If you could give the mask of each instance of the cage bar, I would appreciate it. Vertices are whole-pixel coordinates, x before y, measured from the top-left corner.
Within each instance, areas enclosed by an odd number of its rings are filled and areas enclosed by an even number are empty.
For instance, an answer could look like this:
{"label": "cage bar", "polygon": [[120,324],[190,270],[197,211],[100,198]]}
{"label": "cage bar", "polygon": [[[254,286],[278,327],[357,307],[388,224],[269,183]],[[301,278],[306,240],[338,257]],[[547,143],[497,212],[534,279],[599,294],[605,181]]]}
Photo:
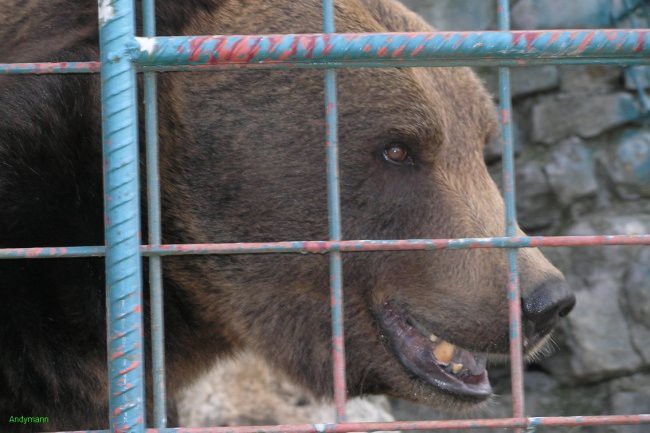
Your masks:
{"label": "cage bar", "polygon": [[302,66],[327,68],[338,67],[439,66],[484,64],[489,65],[522,66],[536,64],[553,64],[565,62],[631,64],[648,63],[650,51],[650,30],[639,30],[604,29],[596,30],[503,31],[410,33],[259,35],[197,36],[176,36],[138,39],[132,43],[131,57],[142,66],[156,66],[162,69],[167,66],[187,66],[191,65],[276,67],[285,68]]}
{"label": "cage bar", "polygon": [[[514,418],[520,418],[524,416],[524,390],[522,342],[521,329],[521,299],[518,264],[518,249],[509,249],[507,253],[508,267],[508,283],[507,287],[509,323],[511,383],[512,405],[512,414]],[[514,146],[512,126],[510,71],[508,67],[500,67],[498,71],[499,78],[500,106],[500,114],[499,118],[501,126],[503,147],[502,154],[503,191],[505,204],[505,226],[506,236],[516,236],[517,232],[514,157]],[[509,0],[498,0],[497,7],[498,26],[501,31],[508,31],[510,26]],[[516,432],[521,433],[522,431],[519,427]]]}
{"label": "cage bar", "polygon": [[134,4],[131,0],[115,0],[99,4],[99,19],[101,70],[102,126],[104,171],[105,244],[107,332],[109,422],[112,432],[143,433],[145,427],[144,372],[142,306],[142,279],[140,243],[139,156],[138,149],[137,86],[135,69],[128,57],[123,55],[126,43],[134,38],[135,26]]}
{"label": "cage bar", "polygon": [[[363,422],[332,424],[328,423],[318,424],[295,424],[264,426],[234,426],[220,427],[147,429],[145,433],[341,433],[364,432],[410,430],[439,430],[462,429],[469,431],[480,428],[510,429],[517,428],[527,428],[532,433],[538,427],[581,427],[607,425],[643,425],[650,424],[650,414],[633,415],[576,416],[558,417],[499,418],[463,420],[411,421],[381,422]],[[61,433],[109,433],[106,429],[82,432],[58,432]]]}
{"label": "cage bar", "polygon": [[19,74],[33,74],[38,75],[42,74],[95,73],[100,72],[100,62],[93,61],[91,62],[53,62],[31,63],[0,63],[0,75]]}
{"label": "cage bar", "polygon": [[[346,387],[343,300],[342,262],[341,253],[337,251],[330,251],[330,278],[332,334],[332,359],[334,398],[337,422],[346,421],[346,407],[347,394]],[[326,150],[329,237],[331,241],[341,241],[341,234],[340,189],[339,176],[338,145],[338,118],[336,76],[336,71],[329,69],[325,71]],[[329,35],[335,33],[334,8],[333,0],[323,0],[323,24],[325,33]]]}
{"label": "cage bar", "polygon": [[[165,368],[163,291],[161,256],[152,254],[148,259],[149,263],[149,277],[151,328],[152,362],[153,426],[160,428],[166,427],[167,423]],[[157,85],[155,72],[145,72],[143,80],[144,90],[144,104],[146,148],[148,237],[150,244],[157,246],[161,244],[161,213],[160,192],[158,132]],[[143,24],[143,33],[145,37],[155,37],[155,0],[143,0],[142,4]]]}
{"label": "cage bar", "polygon": [[[594,236],[529,236],[477,238],[432,239],[378,240],[317,241],[299,241],[256,243],[175,244],[151,245],[140,245],[141,254],[146,256],[157,255],[165,256],[174,255],[236,254],[293,253],[327,253],[331,251],[350,252],[393,251],[429,251],[453,249],[500,248],[573,247],[596,246],[619,246],[623,245],[634,246],[650,245],[650,235],[598,235]],[[101,246],[74,246],[70,247],[0,248],[0,259],[30,259],[90,257],[99,257],[105,255],[105,248]]]}
{"label": "cage bar", "polygon": [[[643,65],[650,64],[650,37],[647,29],[587,29],[583,30],[568,30],[464,32],[342,34],[256,35],[143,37],[131,39],[127,43],[130,55],[141,71],[163,70],[196,71],[224,68],[306,68],[456,66],[527,66],[543,64],[588,64]],[[99,62],[0,63],[0,74],[94,73],[99,71]]]}

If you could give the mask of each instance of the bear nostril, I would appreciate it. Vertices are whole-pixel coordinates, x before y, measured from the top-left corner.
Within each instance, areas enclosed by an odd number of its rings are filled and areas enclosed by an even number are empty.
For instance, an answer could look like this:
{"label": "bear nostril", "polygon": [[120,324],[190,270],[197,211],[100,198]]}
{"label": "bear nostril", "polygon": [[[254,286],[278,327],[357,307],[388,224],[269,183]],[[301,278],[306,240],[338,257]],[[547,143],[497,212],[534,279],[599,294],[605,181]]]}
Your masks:
{"label": "bear nostril", "polygon": [[555,324],[558,318],[564,317],[569,314],[575,304],[575,296],[571,292],[566,282],[558,279],[554,279],[548,281],[537,287],[530,293],[522,298],[522,310],[524,317],[535,325],[536,330],[543,332],[548,332]]}
{"label": "bear nostril", "polygon": [[562,318],[568,315],[573,309],[575,305],[575,297],[572,293],[571,296],[571,302],[568,302],[564,307],[559,310],[558,315]]}

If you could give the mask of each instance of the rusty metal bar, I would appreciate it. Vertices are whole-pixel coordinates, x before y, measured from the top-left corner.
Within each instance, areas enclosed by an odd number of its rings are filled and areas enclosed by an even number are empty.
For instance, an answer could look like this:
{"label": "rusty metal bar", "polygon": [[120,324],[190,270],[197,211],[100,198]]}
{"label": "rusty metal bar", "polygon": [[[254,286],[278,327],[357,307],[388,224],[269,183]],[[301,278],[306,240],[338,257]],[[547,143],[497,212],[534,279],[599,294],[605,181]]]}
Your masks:
{"label": "rusty metal bar", "polygon": [[[165,369],[163,292],[162,269],[161,256],[153,255],[148,257],[149,265],[150,307],[151,321],[153,417],[154,426],[159,428],[166,427],[167,419]],[[161,211],[159,165],[157,89],[156,72],[145,72],[143,80],[146,147],[148,235],[150,245],[161,245]],[[144,36],[149,37],[155,36],[155,0],[142,0],[143,32]]]}
{"label": "rusty metal bar", "polygon": [[[347,398],[346,381],[344,333],[342,260],[340,251],[330,250],[330,276],[332,343],[331,353],[334,401],[336,410],[336,422],[342,422],[346,420],[346,402]],[[325,84],[326,152],[329,240],[335,242],[341,240],[341,223],[338,142],[338,121],[336,71],[329,69],[325,71]],[[329,39],[335,31],[334,10],[334,0],[323,0],[323,27],[326,35]]]}
{"label": "rusty metal bar", "polygon": [[[417,421],[377,422],[365,422],[330,424],[304,424],[261,426],[235,426],[219,427],[147,429],[145,433],[342,433],[408,430],[437,430],[491,428],[499,429],[508,428],[528,428],[533,429],[539,427],[580,427],[606,425],[641,425],[650,424],[650,414],[633,415],[578,416],[552,417],[504,418],[455,420]],[[83,432],[58,432],[61,433],[109,433],[105,430],[95,430]]]}
{"label": "rusty metal bar", "polygon": [[[525,412],[524,405],[522,337],[521,336],[521,298],[517,257],[518,249],[509,249],[507,253],[508,267],[508,283],[507,290],[509,311],[511,384],[512,404],[512,414],[514,418],[522,418]],[[517,235],[517,229],[514,158],[514,143],[512,125],[512,117],[510,71],[507,67],[499,67],[499,83],[500,119],[503,146],[502,153],[502,162],[503,184],[505,207],[505,218],[506,236],[512,237]],[[509,0],[497,0],[497,7],[498,24],[501,31],[508,31],[510,27],[510,21]],[[519,427],[515,432],[520,433],[523,431]]]}
{"label": "rusty metal bar", "polygon": [[[143,37],[129,40],[130,53],[141,70],[163,70],[194,71],[227,68],[317,68],[413,66],[477,66],[481,65],[504,66],[526,66],[542,64],[598,64],[637,65],[650,64],[650,37],[647,29],[587,29],[583,30],[554,30],[498,32],[446,32],[412,33],[261,35]],[[57,63],[0,63],[0,74],[94,73],[99,71],[101,62],[61,62]]]}
{"label": "rusty metal bar", "polygon": [[109,420],[110,430],[115,433],[143,433],[145,428],[145,410],[144,349],[142,307],[142,276],[140,248],[140,215],[137,88],[135,68],[125,52],[126,43],[135,37],[135,8],[132,0],[99,1],[99,20],[101,72],[102,129],[104,184],[106,298]]}
{"label": "rusty metal bar", "polygon": [[461,64],[511,65],[554,64],[568,61],[576,63],[611,63],[615,64],[650,63],[650,30],[638,30],[607,29],[603,30],[566,30],[404,33],[263,35],[179,36],[135,39],[132,44],[131,56],[142,66],[156,66],[164,70],[167,66],[181,66],[196,65],[241,67],[245,66],[286,68],[293,67],[317,67],[322,68],[363,66],[367,67],[408,66],[455,66]]}
{"label": "rusty metal bar", "polygon": [[100,72],[101,63],[95,61],[91,62],[54,62],[32,63],[0,63],[0,75],[17,74],[41,74],[96,73]]}
{"label": "rusty metal bar", "polygon": [[[459,249],[494,248],[576,247],[592,246],[637,245],[650,245],[650,234],[635,235],[562,236],[528,236],[480,238],[434,239],[381,240],[309,241],[299,241],[255,243],[176,244],[146,245],[140,246],[141,254],[145,256],[158,255],[162,256],[179,255],[228,254],[300,253],[327,253],[331,251],[350,252],[393,251],[429,251]],[[20,259],[29,258],[33,259],[52,258],[99,257],[105,255],[105,248],[101,246],[74,246],[68,247],[0,248],[0,259]]]}
{"label": "rusty metal bar", "polygon": [[557,57],[553,58],[526,58],[499,59],[487,58],[452,60],[445,59],[439,60],[415,60],[403,61],[391,59],[355,61],[335,62],[328,63],[324,62],[312,63],[301,61],[296,62],[290,61],[254,63],[238,63],[200,64],[196,65],[146,65],[137,67],[138,71],[177,72],[208,72],[247,69],[275,70],[300,69],[326,69],[359,68],[417,67],[460,67],[464,66],[473,67],[485,66],[494,67],[500,66],[515,67],[523,67],[547,65],[610,65],[623,67],[634,66],[643,66],[650,65],[650,58],[646,57],[642,58],[592,58],[588,57],[572,58]]}

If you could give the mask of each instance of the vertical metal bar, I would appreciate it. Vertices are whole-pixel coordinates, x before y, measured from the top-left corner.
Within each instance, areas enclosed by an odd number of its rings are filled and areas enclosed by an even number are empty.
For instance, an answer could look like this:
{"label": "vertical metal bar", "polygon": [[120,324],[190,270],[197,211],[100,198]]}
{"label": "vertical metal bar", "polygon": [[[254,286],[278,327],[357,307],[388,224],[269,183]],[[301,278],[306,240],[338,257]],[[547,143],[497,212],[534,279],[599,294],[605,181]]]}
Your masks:
{"label": "vertical metal bar", "polygon": [[[165,428],[167,423],[164,336],[164,318],[161,256],[149,256],[149,275],[151,320],[152,368],[153,390],[154,426],[158,428]],[[148,224],[148,236],[150,245],[161,245],[161,220],[160,187],[158,159],[157,85],[155,72],[144,72],[144,102],[146,145]],[[148,37],[155,37],[155,0],[143,0],[142,6],[143,16],[143,36]]]}
{"label": "vertical metal bar", "polygon": [[103,140],[106,267],[107,349],[109,371],[109,416],[111,432],[144,432],[145,420],[143,336],[142,311],[142,277],[140,247],[140,210],[138,156],[137,88],[135,67],[127,54],[126,46],[135,36],[135,8],[132,0],[99,0],[102,115],[102,136]]}
{"label": "vertical metal bar", "polygon": [[[346,420],[345,408],[347,395],[346,386],[343,311],[342,268],[341,253],[333,250],[330,254],[330,279],[332,322],[332,355],[334,394],[337,422],[342,422]],[[328,198],[329,224],[329,239],[336,241],[341,240],[341,221],[339,187],[338,140],[337,114],[336,72],[328,68],[325,72],[326,139]],[[335,33],[333,0],[323,0],[324,33]]]}
{"label": "vertical metal bar", "polygon": [[[517,259],[518,249],[511,249],[507,251],[508,263],[508,287],[510,338],[511,377],[512,385],[512,405],[513,417],[518,418],[524,416],[523,367],[522,356],[521,315],[521,299]],[[500,105],[500,117],[503,139],[503,171],[504,195],[506,210],[506,236],[516,236],[517,232],[514,163],[514,151],[512,125],[510,69],[502,66],[499,71]],[[498,22],[500,30],[506,31],[510,30],[509,0],[498,0]]]}

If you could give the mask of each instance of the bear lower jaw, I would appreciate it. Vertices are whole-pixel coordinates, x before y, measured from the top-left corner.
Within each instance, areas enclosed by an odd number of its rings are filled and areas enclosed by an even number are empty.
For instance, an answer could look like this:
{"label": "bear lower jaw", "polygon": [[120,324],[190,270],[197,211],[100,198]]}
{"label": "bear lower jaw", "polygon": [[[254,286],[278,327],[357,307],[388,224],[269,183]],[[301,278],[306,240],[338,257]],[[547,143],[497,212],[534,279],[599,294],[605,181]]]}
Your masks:
{"label": "bear lower jaw", "polygon": [[492,390],[485,367],[488,354],[476,354],[454,345],[431,334],[425,335],[413,326],[389,303],[385,301],[378,315],[380,325],[388,335],[392,349],[398,359],[407,372],[444,394],[452,396],[460,400],[478,404],[488,399],[492,394]]}

